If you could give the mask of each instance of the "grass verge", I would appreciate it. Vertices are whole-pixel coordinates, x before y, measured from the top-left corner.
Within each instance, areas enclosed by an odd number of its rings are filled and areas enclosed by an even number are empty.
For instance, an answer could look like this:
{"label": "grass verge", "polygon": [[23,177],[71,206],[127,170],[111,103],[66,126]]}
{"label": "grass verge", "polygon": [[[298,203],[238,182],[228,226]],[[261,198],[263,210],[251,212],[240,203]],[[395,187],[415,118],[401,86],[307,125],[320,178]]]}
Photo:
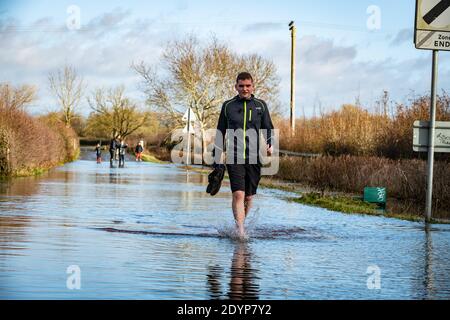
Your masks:
{"label": "grass verge", "polygon": [[[401,213],[395,213],[381,210],[376,204],[372,204],[361,200],[356,197],[348,195],[322,195],[317,192],[302,193],[300,197],[288,197],[287,200],[307,205],[315,206],[331,210],[349,214],[363,214],[381,216],[388,218],[392,218],[416,222],[423,222],[424,218],[420,216],[411,214]],[[431,219],[430,222],[434,224],[449,224],[450,221],[443,219],[437,219]]]}
{"label": "grass verge", "polygon": [[337,211],[345,213],[357,213],[374,215],[378,215],[382,214],[377,205],[365,202],[355,198],[348,196],[330,196],[322,195],[319,193],[312,192],[303,194],[299,197],[289,197],[288,200],[304,204],[325,208],[330,210]]}
{"label": "grass verge", "polygon": [[145,162],[150,162],[152,163],[165,164],[170,162],[162,161],[160,160],[153,155],[148,153],[143,153],[142,156],[142,160]]}

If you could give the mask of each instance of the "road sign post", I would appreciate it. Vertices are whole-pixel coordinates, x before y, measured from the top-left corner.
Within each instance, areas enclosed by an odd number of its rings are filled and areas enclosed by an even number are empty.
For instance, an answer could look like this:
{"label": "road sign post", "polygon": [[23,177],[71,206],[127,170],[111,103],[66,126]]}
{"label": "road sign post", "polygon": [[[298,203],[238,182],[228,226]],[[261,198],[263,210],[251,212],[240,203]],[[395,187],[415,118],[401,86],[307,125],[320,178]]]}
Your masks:
{"label": "road sign post", "polygon": [[190,161],[190,154],[191,148],[190,137],[191,139],[190,127],[191,123],[190,122],[190,114],[191,108],[188,108],[188,115],[187,124],[188,128],[187,132],[188,136],[188,147],[187,152],[186,165],[189,165]]}
{"label": "road sign post", "polygon": [[437,77],[438,55],[438,50],[433,50],[432,68],[431,91],[430,119],[429,136],[428,160],[427,169],[427,185],[426,208],[426,220],[428,223],[431,219],[432,209],[432,200],[433,178],[434,155],[435,139],[435,129],[436,107],[436,91]]}
{"label": "road sign post", "polygon": [[430,222],[432,213],[432,198],[433,176],[434,152],[436,105],[436,92],[438,73],[438,50],[450,50],[450,0],[416,0],[415,32],[414,37],[415,47],[418,49],[424,49],[433,50],[432,57],[431,95],[428,151],[427,176],[426,213],[426,221]]}
{"label": "road sign post", "polygon": [[[183,132],[187,133],[187,148],[186,161],[186,165],[190,164],[190,160],[191,156],[190,154],[191,148],[191,133],[194,131],[192,127],[191,122],[193,122],[197,121],[197,119],[194,113],[192,112],[190,106],[186,111],[182,118],[183,121],[187,122],[186,126],[183,131]],[[194,156],[195,158],[195,153]]]}

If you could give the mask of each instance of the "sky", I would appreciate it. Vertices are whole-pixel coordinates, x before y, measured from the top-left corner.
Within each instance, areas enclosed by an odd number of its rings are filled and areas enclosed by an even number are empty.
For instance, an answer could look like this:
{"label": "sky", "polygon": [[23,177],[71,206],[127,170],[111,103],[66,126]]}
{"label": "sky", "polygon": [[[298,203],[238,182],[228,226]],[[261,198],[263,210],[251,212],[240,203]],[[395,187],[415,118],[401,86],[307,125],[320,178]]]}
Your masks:
{"label": "sky", "polygon": [[[343,104],[354,103],[357,97],[365,108],[373,110],[384,89],[389,92],[392,103],[406,103],[417,95],[429,94],[431,83],[431,51],[415,49],[413,41],[415,13],[415,0],[357,0],[330,1],[322,0],[308,1],[304,0],[214,1],[195,0],[137,1],[88,1],[0,0],[0,82],[8,82],[15,85],[28,84],[37,85],[39,98],[27,109],[34,114],[57,110],[57,104],[48,88],[48,74],[68,64],[74,66],[86,81],[88,94],[98,87],[112,87],[124,85],[129,96],[143,106],[145,98],[139,88],[140,78],[130,67],[133,61],[144,61],[149,64],[157,64],[168,41],[194,34],[202,41],[208,41],[213,35],[239,54],[258,54],[274,62],[280,81],[280,102],[285,115],[289,115],[290,85],[290,61],[291,39],[288,23],[293,20],[297,28],[296,73],[296,115],[309,117],[318,114],[319,110],[326,111],[337,109]],[[450,52],[442,50],[439,54],[438,92],[450,90]],[[80,106],[80,112],[87,115],[91,110],[84,99]],[[79,26],[70,22],[74,16],[79,16]]]}

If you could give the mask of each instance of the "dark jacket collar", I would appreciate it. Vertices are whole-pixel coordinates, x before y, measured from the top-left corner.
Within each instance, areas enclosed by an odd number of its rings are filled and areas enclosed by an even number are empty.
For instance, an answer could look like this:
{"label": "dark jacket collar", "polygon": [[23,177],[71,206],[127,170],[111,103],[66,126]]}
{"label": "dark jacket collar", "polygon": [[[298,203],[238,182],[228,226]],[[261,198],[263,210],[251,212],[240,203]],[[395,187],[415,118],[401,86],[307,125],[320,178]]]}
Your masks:
{"label": "dark jacket collar", "polygon": [[250,98],[249,97],[248,99],[242,98],[238,95],[234,98],[238,101],[242,101],[247,100],[245,101],[250,101],[254,99],[254,95],[252,94]]}

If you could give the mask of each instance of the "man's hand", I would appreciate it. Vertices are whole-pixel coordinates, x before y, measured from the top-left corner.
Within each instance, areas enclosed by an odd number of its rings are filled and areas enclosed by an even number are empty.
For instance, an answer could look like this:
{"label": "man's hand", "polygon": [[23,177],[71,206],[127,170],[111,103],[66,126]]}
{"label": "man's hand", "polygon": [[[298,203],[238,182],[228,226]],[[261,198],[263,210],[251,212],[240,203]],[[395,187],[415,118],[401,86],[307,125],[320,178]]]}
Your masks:
{"label": "man's hand", "polygon": [[267,152],[268,156],[271,156],[273,152],[273,146],[267,146]]}

